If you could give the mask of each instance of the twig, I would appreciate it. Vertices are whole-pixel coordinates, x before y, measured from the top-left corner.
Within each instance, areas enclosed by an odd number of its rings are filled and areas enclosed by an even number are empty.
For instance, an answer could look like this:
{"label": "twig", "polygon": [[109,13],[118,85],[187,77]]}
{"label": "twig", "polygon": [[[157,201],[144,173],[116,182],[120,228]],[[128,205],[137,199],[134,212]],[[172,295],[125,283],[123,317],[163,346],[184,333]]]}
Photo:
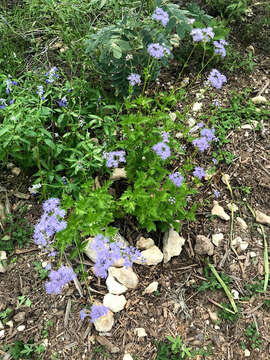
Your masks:
{"label": "twig", "polygon": [[220,308],[224,310],[233,314],[235,313],[231,310],[223,306],[212,299],[207,297],[208,300],[215,305]]}
{"label": "twig", "polygon": [[65,313],[64,322],[64,327],[67,327],[68,323],[69,316],[71,307],[71,301],[69,298],[68,300]]}

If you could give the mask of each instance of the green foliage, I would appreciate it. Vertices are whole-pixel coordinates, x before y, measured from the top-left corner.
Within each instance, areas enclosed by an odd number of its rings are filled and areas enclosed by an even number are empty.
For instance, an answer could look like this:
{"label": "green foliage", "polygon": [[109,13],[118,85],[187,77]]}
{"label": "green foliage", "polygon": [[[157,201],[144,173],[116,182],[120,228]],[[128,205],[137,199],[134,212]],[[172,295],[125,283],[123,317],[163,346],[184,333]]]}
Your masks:
{"label": "green foliage", "polygon": [[[222,320],[224,320],[232,322],[232,323],[235,322],[242,316],[239,308],[238,307],[238,312],[234,312],[234,310],[231,304],[225,303],[221,303],[221,306],[224,308],[220,310],[218,310],[218,317]],[[229,310],[231,311],[226,311]]]}
{"label": "green foliage", "polygon": [[245,284],[245,288],[248,292],[251,297],[254,293],[264,293],[264,280],[256,280],[251,283],[247,283]]}
{"label": "green foliage", "polygon": [[186,347],[182,340],[180,336],[175,337],[177,338],[170,337],[172,336],[167,336],[167,340],[170,342],[166,341],[160,342],[155,342],[158,350],[155,360],[176,360],[193,358],[198,355],[204,356],[204,357],[212,354],[211,345],[207,346],[207,351],[202,348],[198,350],[194,350],[193,351],[191,347]]}
{"label": "green foliage", "polygon": [[42,354],[45,350],[45,346],[41,344],[35,344],[32,339],[27,343],[25,343],[21,341],[15,340],[14,344],[9,345],[5,345],[3,348],[4,351],[8,351],[14,360],[27,359],[36,359],[40,360],[42,358]]}
{"label": "green foliage", "polygon": [[41,263],[37,261],[34,262],[35,270],[38,271],[39,275],[41,279],[46,279],[48,276],[48,270],[47,270],[43,268]]}
{"label": "green foliage", "polygon": [[111,181],[105,182],[102,187],[93,189],[94,182],[90,180],[82,186],[78,199],[74,201],[72,197],[65,195],[61,204],[61,207],[70,212],[67,228],[56,235],[55,245],[57,246],[61,253],[69,246],[74,245],[76,246],[71,253],[71,258],[78,256],[80,252],[82,252],[86,244],[82,239],[86,237],[98,235],[102,230],[105,236],[113,236],[117,230],[109,225],[113,223],[117,210],[117,204],[113,197],[109,192],[109,188],[112,183]]}
{"label": "green foliage", "polygon": [[247,341],[246,343],[242,342],[242,344],[241,344],[243,348],[249,347],[254,350],[255,348],[260,349],[262,348],[262,342],[263,342],[259,335],[258,330],[257,332],[257,327],[255,322],[254,322],[251,324],[246,328],[245,335],[247,339]]}
{"label": "green foliage", "polygon": [[[207,281],[203,280],[201,285],[198,288],[198,292],[209,290],[213,291],[217,289],[222,289],[222,286],[215,276],[210,270],[208,267],[205,267],[204,270],[205,276],[207,279]],[[224,273],[222,271],[219,275],[227,287],[230,289],[230,285],[232,281],[232,278]]]}
{"label": "green foliage", "polygon": [[245,15],[246,14],[248,9],[248,5],[250,4],[251,0],[206,0],[207,4],[220,15],[225,17],[229,19],[230,20],[234,19],[241,20],[244,14]]}
{"label": "green foliage", "polygon": [[4,325],[8,320],[9,318],[10,313],[11,315],[12,310],[9,308],[8,308],[4,311],[0,312],[0,318],[2,321]]}
{"label": "green foliage", "polygon": [[3,228],[5,229],[0,228],[0,251],[2,250],[6,251],[10,253],[18,246],[21,248],[30,241],[32,234],[33,229],[32,228],[27,221],[24,216],[27,210],[26,207],[19,207],[16,212],[11,214],[7,214],[3,223]]}

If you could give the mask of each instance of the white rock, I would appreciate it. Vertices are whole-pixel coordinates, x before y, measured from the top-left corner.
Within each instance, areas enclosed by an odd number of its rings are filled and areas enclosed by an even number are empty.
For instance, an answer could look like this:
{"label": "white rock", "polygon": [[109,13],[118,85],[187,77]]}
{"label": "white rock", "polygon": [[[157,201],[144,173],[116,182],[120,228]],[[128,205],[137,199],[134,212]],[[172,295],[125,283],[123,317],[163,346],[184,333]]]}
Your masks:
{"label": "white rock", "polygon": [[127,354],[124,355],[123,360],[133,360],[132,356],[131,355],[127,353]]}
{"label": "white rock", "polygon": [[[145,259],[144,265],[156,265],[161,262],[162,262],[163,258],[163,254],[160,250],[156,245],[154,245],[147,249],[142,251],[141,252],[142,257]],[[137,260],[133,261],[138,264],[141,264],[141,262]]]}
{"label": "white rock", "polygon": [[208,310],[209,315],[211,320],[215,325],[218,320],[218,316],[216,312],[212,312],[211,310]]}
{"label": "white rock", "polygon": [[244,241],[242,241],[239,245],[239,249],[240,251],[244,251],[248,248],[249,244],[248,242]]}
{"label": "white rock", "polygon": [[16,176],[17,176],[21,173],[21,169],[17,167],[15,167],[11,169],[11,173],[15,175]]}
{"label": "white rock", "polygon": [[239,300],[239,292],[237,290],[233,289],[232,288],[231,292],[233,296],[233,297],[235,300]]}
{"label": "white rock", "polygon": [[163,258],[164,263],[168,263],[170,259],[175,256],[179,256],[182,250],[182,246],[184,245],[185,241],[185,239],[178,234],[174,229],[169,229],[171,230],[166,231],[163,237],[163,252],[164,260]]}
{"label": "white rock", "polygon": [[245,124],[241,126],[241,129],[248,130],[253,130],[253,129],[252,125],[249,124]]}
{"label": "white rock", "polygon": [[147,335],[147,334],[144,328],[136,328],[135,327],[134,332],[138,337],[139,338],[148,336]]}
{"label": "white rock", "polygon": [[259,223],[267,225],[270,225],[270,216],[267,215],[260,211],[256,210],[255,213],[256,217],[256,221]]}
{"label": "white rock", "polygon": [[197,254],[202,255],[209,255],[209,256],[213,255],[214,251],[214,247],[210,240],[210,239],[203,235],[197,235],[196,238],[196,242],[194,250]]}
{"label": "white rock", "polygon": [[21,325],[17,327],[17,331],[20,332],[24,331],[25,329],[25,325]]}
{"label": "white rock", "polygon": [[192,111],[194,112],[198,112],[202,107],[202,103],[197,102],[193,104]]}
{"label": "white rock", "polygon": [[105,295],[103,301],[103,305],[107,307],[112,311],[115,313],[120,311],[123,310],[127,301],[124,295],[114,295],[109,293]]}
{"label": "white rock", "polygon": [[262,104],[267,102],[267,99],[263,96],[258,96],[254,97],[251,99],[254,104]]}
{"label": "white rock", "polygon": [[231,244],[233,244],[231,245],[235,247],[239,245],[243,242],[243,241],[241,237],[239,236],[233,239]]}
{"label": "white rock", "polygon": [[257,256],[256,252],[252,251],[250,253],[250,257],[253,258],[255,258]]}
{"label": "white rock", "polygon": [[4,273],[6,271],[7,267],[6,261],[7,257],[7,255],[5,251],[0,251],[0,273]]}
{"label": "white rock", "polygon": [[141,238],[137,241],[136,246],[137,248],[142,249],[147,249],[154,245],[154,240],[150,238],[139,237]]}
{"label": "white rock", "polygon": [[0,330],[3,330],[4,328],[4,326],[2,322],[1,321],[0,319]]}
{"label": "white rock", "polygon": [[8,320],[10,321],[6,322],[6,325],[10,327],[11,328],[13,328],[14,324],[12,320]]}
{"label": "white rock", "polygon": [[236,220],[240,227],[244,230],[246,230],[248,227],[247,223],[240,217],[236,217]]}
{"label": "white rock", "polygon": [[171,112],[170,111],[169,115],[172,121],[175,121],[177,117],[175,113]]}
{"label": "white rock", "polygon": [[214,215],[215,215],[224,220],[227,221],[230,219],[230,216],[224,211],[223,207],[219,205],[217,201],[214,201],[214,207],[212,209],[211,214]]}
{"label": "white rock", "polygon": [[114,169],[110,177],[110,179],[115,180],[126,179],[127,175],[126,177],[126,170],[123,168],[114,168]]}
{"label": "white rock", "polygon": [[227,203],[227,207],[231,212],[233,210],[235,212],[239,210],[238,206],[237,205],[233,203],[229,203],[228,205]]}
{"label": "white rock", "polygon": [[222,175],[221,179],[224,184],[227,185],[228,182],[229,184],[230,180],[230,176],[227,174],[223,174],[225,175]]}
{"label": "white rock", "polygon": [[134,272],[131,267],[127,268],[124,267],[120,268],[110,267],[108,270],[109,274],[113,276],[117,281],[123,285],[128,288],[132,288],[133,289],[137,287],[139,281],[138,277]]}
{"label": "white rock", "polygon": [[251,354],[249,350],[247,349],[245,349],[244,354],[245,357],[250,357],[250,353]]}
{"label": "white rock", "polygon": [[94,322],[95,329],[100,332],[109,332],[112,328],[114,323],[114,319],[113,312],[109,311],[108,312],[107,314],[102,316],[96,320]]}
{"label": "white rock", "polygon": [[5,330],[0,330],[0,339],[5,337]]}
{"label": "white rock", "polygon": [[148,294],[152,293],[156,291],[158,287],[158,283],[159,282],[155,281],[151,283],[145,288],[145,290],[143,292],[143,294]]}
{"label": "white rock", "polygon": [[213,234],[212,237],[212,242],[214,245],[218,247],[218,245],[219,247],[224,237],[223,233],[216,233],[218,234]]}
{"label": "white rock", "polygon": [[107,290],[108,288],[109,293],[113,294],[118,295],[125,293],[127,291],[127,287],[119,283],[115,280],[113,276],[109,275],[106,280]]}

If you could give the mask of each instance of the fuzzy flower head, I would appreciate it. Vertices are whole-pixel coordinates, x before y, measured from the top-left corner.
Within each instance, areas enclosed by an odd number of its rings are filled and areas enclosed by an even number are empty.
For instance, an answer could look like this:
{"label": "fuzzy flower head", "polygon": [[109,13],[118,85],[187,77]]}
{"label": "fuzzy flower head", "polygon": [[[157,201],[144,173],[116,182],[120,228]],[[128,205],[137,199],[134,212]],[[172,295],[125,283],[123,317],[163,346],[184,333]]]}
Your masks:
{"label": "fuzzy flower head", "polygon": [[202,129],[200,133],[201,133],[201,136],[205,137],[209,142],[211,141],[215,141],[218,139],[215,136],[215,130],[214,128],[210,129],[209,128],[205,128],[203,129]]}
{"label": "fuzzy flower head", "polygon": [[169,179],[178,187],[180,187],[182,184],[184,180],[184,177],[178,172],[174,172],[176,173],[173,173],[169,175]]}
{"label": "fuzzy flower head", "polygon": [[164,45],[160,45],[159,43],[153,43],[148,45],[147,50],[150,55],[151,56],[157,59],[160,59],[165,56],[165,52],[168,56],[170,54],[170,50],[165,47]]}
{"label": "fuzzy flower head", "polygon": [[213,38],[215,34],[214,35],[213,29],[212,27],[209,27],[205,28],[198,28],[192,29],[191,33],[190,33],[193,38],[193,41],[196,42],[208,42]]}
{"label": "fuzzy flower head", "polygon": [[193,175],[199,179],[200,180],[206,175],[204,169],[202,167],[198,167],[196,166],[193,172]]}
{"label": "fuzzy flower head", "polygon": [[204,152],[205,150],[209,148],[210,145],[207,138],[203,136],[203,137],[198,138],[192,141],[192,144],[199,149],[200,152]]}
{"label": "fuzzy flower head", "polygon": [[54,67],[48,71],[45,76],[46,76],[46,83],[50,84],[54,82],[56,78],[57,80],[59,76],[57,73],[58,70],[57,67]]}
{"label": "fuzzy flower head", "polygon": [[160,142],[156,144],[152,147],[152,149],[153,151],[164,160],[165,160],[171,155],[171,151],[169,146],[164,142]]}
{"label": "fuzzy flower head", "polygon": [[225,45],[229,45],[228,44],[225,40],[221,40],[219,41],[214,41],[213,43],[215,47],[215,51],[214,49],[215,54],[221,55],[224,58],[226,56],[226,52]]}
{"label": "fuzzy flower head", "polygon": [[153,13],[152,19],[155,20],[160,21],[162,23],[163,27],[167,27],[166,26],[169,21],[169,16],[167,12],[165,12],[162,8],[158,8],[158,6],[155,10],[154,15]]}
{"label": "fuzzy flower head", "polygon": [[221,89],[223,84],[227,82],[227,79],[225,75],[221,74],[218,70],[214,69],[212,69],[208,77],[208,82],[214,87],[218,89]]}
{"label": "fuzzy flower head", "polygon": [[127,78],[128,79],[131,86],[133,86],[137,84],[139,84],[137,85],[141,84],[141,80],[140,75],[135,73],[131,73]]}
{"label": "fuzzy flower head", "polygon": [[107,167],[112,168],[117,168],[120,162],[125,163],[126,163],[126,155],[125,151],[121,150],[119,151],[113,151],[108,153],[104,153],[104,157],[107,161],[106,162]]}
{"label": "fuzzy flower head", "polygon": [[108,314],[109,310],[106,306],[102,305],[94,305],[96,304],[92,305],[91,310],[90,316],[91,318],[91,322],[93,322],[97,320],[101,317]]}
{"label": "fuzzy flower head", "polygon": [[163,131],[161,135],[164,143],[168,143],[169,141],[169,134],[170,133]]}
{"label": "fuzzy flower head", "polygon": [[58,270],[52,270],[49,275],[49,281],[45,283],[46,292],[49,294],[59,294],[62,290],[63,286],[76,278],[76,274],[74,272],[72,268],[65,266],[62,265]]}
{"label": "fuzzy flower head", "polygon": [[218,198],[220,197],[220,192],[219,191],[215,189],[214,192],[215,197]]}

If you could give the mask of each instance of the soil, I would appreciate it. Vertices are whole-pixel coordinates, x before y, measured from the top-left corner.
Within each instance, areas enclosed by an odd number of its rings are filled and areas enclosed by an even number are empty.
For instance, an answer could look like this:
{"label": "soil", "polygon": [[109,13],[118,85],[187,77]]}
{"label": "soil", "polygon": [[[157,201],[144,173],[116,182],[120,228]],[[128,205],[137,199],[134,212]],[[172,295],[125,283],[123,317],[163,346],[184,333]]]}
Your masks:
{"label": "soil", "polygon": [[[37,344],[45,343],[46,350],[41,354],[41,359],[87,359],[98,360],[105,359],[118,360],[123,358],[124,353],[130,353],[135,359],[146,360],[154,360],[157,353],[155,340],[162,341],[169,335],[174,337],[180,335],[186,346],[194,348],[212,348],[212,354],[205,357],[199,354],[196,359],[223,360],[238,360],[245,359],[245,351],[240,342],[245,343],[250,352],[249,360],[270,359],[270,309],[263,302],[270,299],[270,290],[263,294],[254,292],[251,299],[245,286],[247,282],[264,279],[264,249],[262,237],[251,213],[246,204],[269,215],[270,191],[270,148],[269,143],[270,125],[268,121],[260,132],[242,128],[229,134],[231,141],[223,149],[235,154],[235,161],[227,168],[225,164],[215,175],[213,180],[223,192],[219,203],[226,209],[226,205],[231,200],[229,191],[221,180],[222,171],[230,175],[230,184],[234,187],[247,186],[253,190],[244,197],[242,192],[235,190],[234,201],[240,207],[237,216],[244,218],[248,225],[248,230],[243,230],[234,221],[233,238],[239,236],[249,244],[248,249],[237,255],[229,247],[230,223],[217,218],[211,219],[212,201],[199,212],[196,223],[183,223],[180,234],[187,240],[180,256],[174,258],[168,263],[155,266],[134,265],[133,268],[140,280],[138,287],[126,293],[127,303],[124,310],[115,315],[115,323],[110,333],[99,334],[88,320],[80,321],[79,311],[88,303],[88,295],[85,282],[81,282],[83,292],[82,297],[74,283],[67,285],[60,295],[53,296],[46,294],[43,281],[35,269],[34,262],[47,262],[47,256],[31,242],[21,249],[17,249],[9,256],[9,260],[16,256],[16,262],[10,264],[5,273],[0,273],[0,313],[9,308],[13,311],[8,315],[13,324],[4,324],[5,336],[1,341],[1,345],[13,344],[16,339],[28,343],[32,338]],[[237,290],[240,296],[241,316],[234,321],[223,320],[217,324],[213,317],[220,309],[213,301],[220,304],[229,301],[222,290],[208,290],[199,292],[198,288],[205,279],[204,269],[207,262],[206,258],[198,255],[193,251],[197,234],[209,236],[221,232],[225,235],[221,246],[217,247],[211,260],[218,271],[226,274],[232,278],[231,288]],[[234,89],[240,93],[246,88],[251,88],[257,93],[268,83],[270,56],[256,54],[256,43],[254,42],[256,65],[251,75],[244,73],[233,74],[222,92],[216,95],[222,99],[223,103],[230,102],[230,91]],[[32,181],[22,174],[15,176],[8,170],[0,176],[1,194],[0,200],[6,202],[6,193],[13,213],[19,202],[28,205],[27,222],[34,225],[42,212],[37,198],[20,199],[14,195],[14,189],[25,194]],[[89,284],[93,290],[92,295],[98,300],[102,300],[107,291],[103,281],[99,282],[92,272],[92,263],[85,256],[84,265],[89,273]],[[260,348],[253,349],[245,334],[247,327],[255,322],[262,343]],[[143,291],[152,281],[159,281],[158,292],[143,296]],[[18,296],[24,296],[31,301],[31,306],[18,306]],[[148,336],[139,339],[135,334],[135,328],[144,328]],[[134,242],[140,233],[128,230],[122,235],[127,235]],[[0,350],[0,359],[12,359],[7,352]],[[199,196],[207,198],[211,190],[206,187]],[[270,226],[263,226],[269,245]],[[262,95],[269,99],[269,86],[264,88]],[[195,84],[191,94],[197,91],[199,84]],[[26,326],[22,332],[17,329],[20,325]],[[73,267],[79,265],[74,260]],[[254,251],[257,257],[252,257]]]}

